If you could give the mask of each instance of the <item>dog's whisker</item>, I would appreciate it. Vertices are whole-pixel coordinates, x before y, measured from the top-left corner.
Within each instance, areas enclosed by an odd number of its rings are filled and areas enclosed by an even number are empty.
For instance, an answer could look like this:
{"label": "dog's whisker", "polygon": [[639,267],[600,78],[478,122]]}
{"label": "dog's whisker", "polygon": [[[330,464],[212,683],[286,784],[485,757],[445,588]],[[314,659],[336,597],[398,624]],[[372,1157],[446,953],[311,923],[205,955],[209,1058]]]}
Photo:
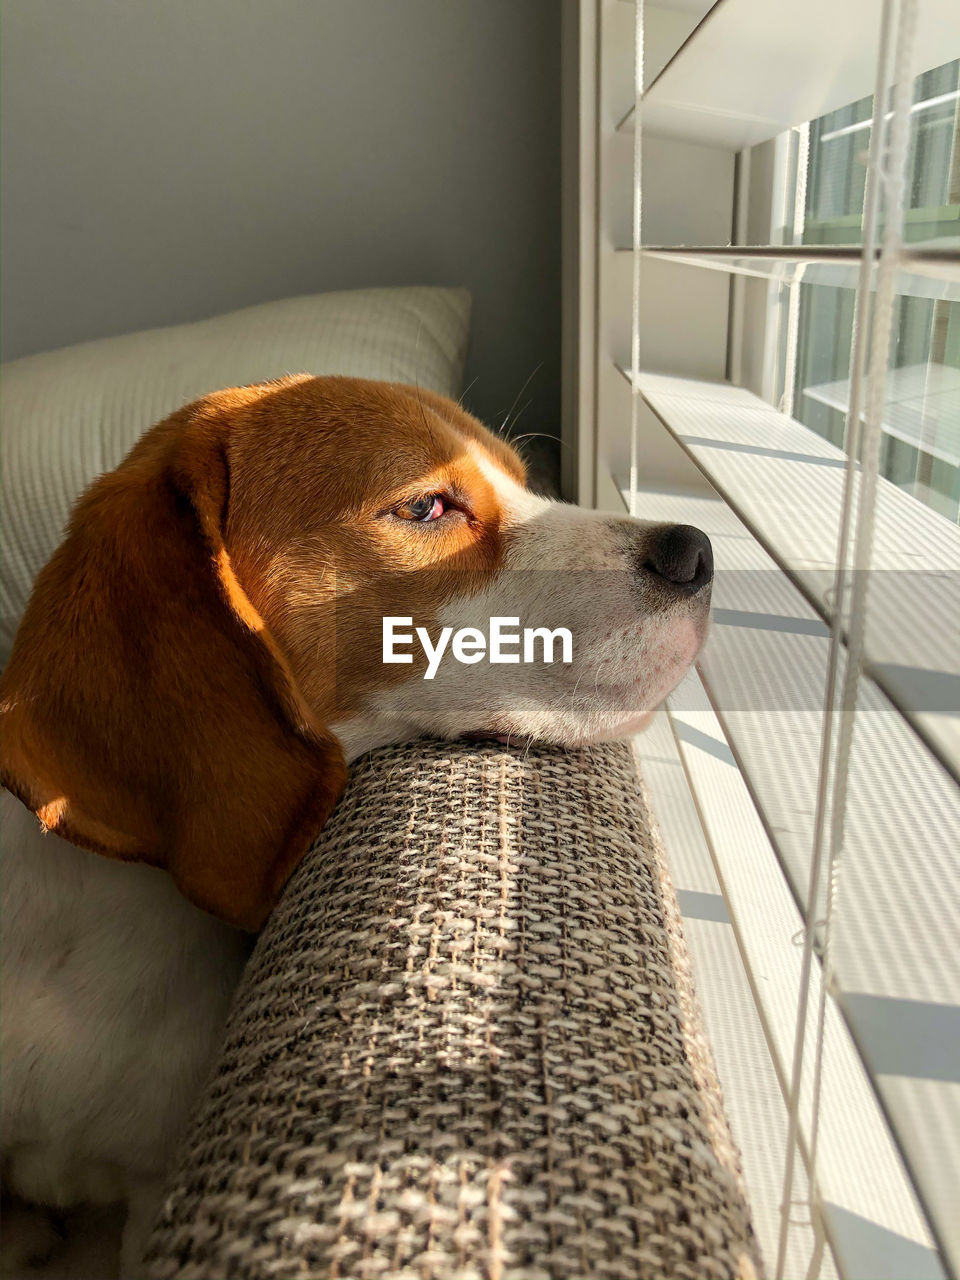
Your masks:
{"label": "dog's whisker", "polygon": [[543,361],[540,361],[529,374],[520,388],[505,416],[503,421],[498,430],[501,435],[504,433],[510,421],[511,414],[532,380],[543,366]]}
{"label": "dog's whisker", "polygon": [[463,390],[457,400],[456,403],[462,407],[465,398],[469,392],[479,380],[479,375],[476,375],[471,381]]}

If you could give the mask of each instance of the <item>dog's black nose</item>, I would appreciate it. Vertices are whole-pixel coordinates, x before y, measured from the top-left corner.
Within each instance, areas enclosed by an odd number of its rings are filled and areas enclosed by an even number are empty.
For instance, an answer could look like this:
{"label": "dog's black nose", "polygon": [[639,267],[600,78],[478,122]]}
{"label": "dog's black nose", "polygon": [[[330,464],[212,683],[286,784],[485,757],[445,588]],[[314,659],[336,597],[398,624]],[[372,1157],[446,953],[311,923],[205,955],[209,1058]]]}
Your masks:
{"label": "dog's black nose", "polygon": [[643,568],[656,575],[685,592],[692,594],[709,583],[713,576],[713,554],[709,538],[698,528],[687,525],[672,525],[661,531],[647,550]]}

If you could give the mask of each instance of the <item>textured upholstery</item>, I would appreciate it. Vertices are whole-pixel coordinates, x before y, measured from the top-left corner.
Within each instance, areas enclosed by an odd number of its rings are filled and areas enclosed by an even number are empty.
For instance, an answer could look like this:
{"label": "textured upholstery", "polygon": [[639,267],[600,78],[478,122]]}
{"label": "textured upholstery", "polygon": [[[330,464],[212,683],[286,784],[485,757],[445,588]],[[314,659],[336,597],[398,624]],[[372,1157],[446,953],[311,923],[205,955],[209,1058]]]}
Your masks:
{"label": "textured upholstery", "polygon": [[220,1061],[152,1237],[146,1271],[157,1280],[173,1277],[408,1277],[412,1280],[569,1280],[573,1277],[693,1279],[752,1275],[757,1261],[734,1150],[692,988],[673,890],[629,748],[622,744],[568,752],[540,747],[525,753],[484,745],[420,743],[377,751],[356,764],[346,796],[294,879],[260,939],[241,989]]}
{"label": "textured upholstery", "polygon": [[6,661],[35,576],[58,545],[72,504],[95,477],[117,465],[144,431],[188,401],[213,390],[261,381],[290,373],[341,374],[411,383],[456,397],[460,393],[469,324],[470,295],[461,289],[406,288],[367,290],[300,297],[265,304],[200,322],[131,334],[31,356],[4,365],[2,372],[2,449],[0,461],[0,666]]}

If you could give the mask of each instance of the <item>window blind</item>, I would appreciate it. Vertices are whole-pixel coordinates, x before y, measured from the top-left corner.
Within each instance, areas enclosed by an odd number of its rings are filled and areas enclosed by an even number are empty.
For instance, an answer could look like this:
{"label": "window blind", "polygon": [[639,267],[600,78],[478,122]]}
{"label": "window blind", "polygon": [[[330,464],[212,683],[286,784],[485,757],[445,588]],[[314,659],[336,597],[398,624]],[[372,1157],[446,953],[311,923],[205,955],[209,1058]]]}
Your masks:
{"label": "window blind", "polygon": [[[960,1271],[960,1229],[953,1204],[960,1181],[960,643],[960,536],[955,517],[919,497],[921,463],[909,486],[884,479],[894,447],[915,451],[926,468],[960,466],[951,431],[960,356],[942,309],[960,301],[960,238],[945,234],[960,202],[960,144],[944,138],[955,104],[948,60],[960,56],[960,9],[936,0],[853,0],[845,6],[728,0],[714,4],[621,2],[595,10],[594,199],[580,214],[582,236],[595,236],[592,289],[579,297],[594,363],[582,376],[595,426],[579,438],[599,506],[620,494],[637,515],[700,524],[718,549],[713,633],[695,680],[671,699],[670,723],[708,838],[785,1101],[788,1132],[782,1224],[767,1264],[784,1276],[791,1232],[812,1224],[809,1275],[945,1275]],[[803,382],[818,336],[817,289],[845,343],[835,378]],[[915,319],[930,309],[924,361],[903,362]],[[842,142],[849,150],[846,170],[821,168],[818,147]],[[843,423],[838,437],[812,431],[803,414]],[[726,811],[733,785],[740,786],[752,819]],[[921,141],[917,121],[937,117],[940,134]],[[756,187],[771,194],[766,225],[757,210]],[[775,875],[761,869],[764,848],[775,854]],[[666,30],[677,44],[666,57],[657,43]],[[622,207],[627,171],[631,230]]]}

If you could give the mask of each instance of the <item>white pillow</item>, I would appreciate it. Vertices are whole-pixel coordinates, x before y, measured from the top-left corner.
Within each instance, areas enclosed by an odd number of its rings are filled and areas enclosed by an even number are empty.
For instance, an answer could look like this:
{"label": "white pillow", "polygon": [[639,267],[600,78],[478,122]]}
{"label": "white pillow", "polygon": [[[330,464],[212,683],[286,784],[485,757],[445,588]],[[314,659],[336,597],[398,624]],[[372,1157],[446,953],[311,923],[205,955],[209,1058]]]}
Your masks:
{"label": "white pillow", "polygon": [[471,297],[465,290],[421,287],[366,290],[306,296],[260,305],[204,321],[126,335],[23,358],[2,366],[2,432],[0,488],[0,663],[5,663],[36,574],[55,550],[75,500],[96,476],[116,466],[144,431],[186,402],[213,390],[270,379],[288,373],[343,374],[415,384],[455,397],[460,394],[469,323]]}

